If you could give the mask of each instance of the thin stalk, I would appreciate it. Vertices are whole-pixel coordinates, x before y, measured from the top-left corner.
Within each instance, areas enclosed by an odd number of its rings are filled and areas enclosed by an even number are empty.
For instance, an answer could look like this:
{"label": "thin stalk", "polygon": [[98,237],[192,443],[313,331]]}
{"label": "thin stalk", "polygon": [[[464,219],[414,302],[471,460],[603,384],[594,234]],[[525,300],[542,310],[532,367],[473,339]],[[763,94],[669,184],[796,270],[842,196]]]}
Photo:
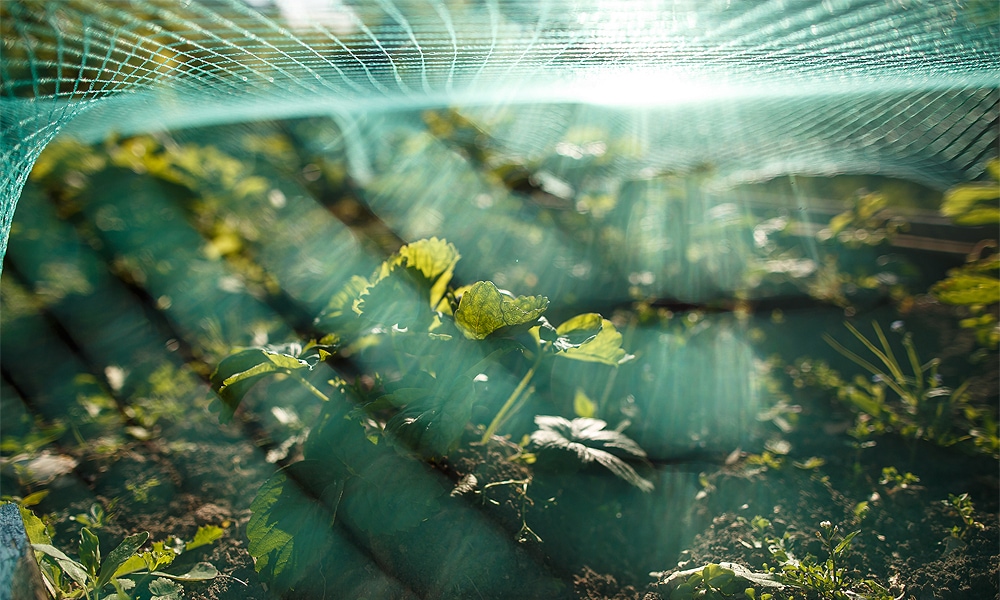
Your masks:
{"label": "thin stalk", "polygon": [[903,373],[898,361],[892,351],[887,339],[878,323],[874,320],[872,324],[878,338],[884,350],[885,355],[889,358],[891,366],[890,369],[894,367],[896,372],[900,378],[900,383],[903,383]]}
{"label": "thin stalk", "polygon": [[532,366],[522,379],[493,419],[487,428],[480,441],[481,444],[486,444],[499,427],[502,421],[531,381],[537,370],[542,360],[543,354],[540,348],[536,355],[536,359]]}
{"label": "thin stalk", "polygon": [[851,361],[872,373],[879,376],[883,382],[902,398],[906,398],[909,395],[901,388],[897,382],[893,380],[882,371],[870,363],[846,348],[834,340],[831,336],[824,334],[824,339],[836,350]]}
{"label": "thin stalk", "polygon": [[915,376],[917,389],[923,389],[924,378],[923,375],[923,369],[920,364],[912,339],[908,333],[903,341],[909,360]]}
{"label": "thin stalk", "polygon": [[329,402],[329,397],[324,394],[301,376],[298,372],[292,371],[291,374],[294,379],[295,379],[314,395],[325,402]]}
{"label": "thin stalk", "polygon": [[[903,377],[902,373],[897,364],[890,360],[890,358],[880,350],[870,341],[854,327],[849,322],[844,324],[859,341],[860,341],[885,364],[896,381],[902,383]],[[875,323],[876,331],[881,332]]]}

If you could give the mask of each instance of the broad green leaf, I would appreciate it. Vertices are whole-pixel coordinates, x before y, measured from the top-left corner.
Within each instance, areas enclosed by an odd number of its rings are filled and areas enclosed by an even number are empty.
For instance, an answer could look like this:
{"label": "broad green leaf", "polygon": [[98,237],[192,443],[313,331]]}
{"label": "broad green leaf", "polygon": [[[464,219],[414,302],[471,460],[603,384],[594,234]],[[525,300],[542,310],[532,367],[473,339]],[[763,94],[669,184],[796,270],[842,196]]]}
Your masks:
{"label": "broad green leaf", "polygon": [[183,589],[181,585],[166,578],[161,577],[152,581],[149,585],[149,591],[152,595],[151,600],[181,600]]}
{"label": "broad green leaf", "polygon": [[101,562],[101,555],[98,537],[94,534],[86,527],[81,529],[80,535],[79,554],[81,563],[92,576],[96,576]]}
{"label": "broad green leaf", "polygon": [[838,216],[833,217],[829,223],[829,228],[832,234],[835,235],[844,229],[849,224],[852,222],[854,217],[852,212],[848,211],[837,215]]}
{"label": "broad green leaf", "polygon": [[944,303],[958,305],[987,305],[1000,302],[1000,279],[978,275],[960,274],[955,274],[935,284],[931,289],[932,294]]}
{"label": "broad green leaf", "polygon": [[139,548],[145,543],[149,536],[148,532],[141,532],[127,537],[113,550],[109,553],[102,563],[96,587],[98,589],[103,588],[106,584],[110,582],[118,568],[130,558],[135,555]]}
{"label": "broad green leaf", "polygon": [[615,367],[634,358],[622,349],[622,336],[610,320],[602,319],[602,327],[595,337],[577,347],[568,349],[557,356],[580,361],[604,363]]}
{"label": "broad green leaf", "polygon": [[[467,423],[471,418],[472,407],[475,400],[475,390],[472,379],[481,369],[483,361],[478,361],[465,371],[454,376],[442,374],[447,381],[436,380],[425,388],[403,388],[395,390],[392,394],[402,408],[386,425],[385,431],[410,449],[425,457],[444,456],[456,447]],[[474,352],[451,360],[456,369],[465,368],[476,356]]]}
{"label": "broad green leaf", "polygon": [[210,544],[219,539],[224,535],[224,530],[220,527],[212,525],[208,525],[199,527],[193,539],[185,544],[185,551],[189,551],[202,546]]}
{"label": "broad green leaf", "polygon": [[945,194],[940,211],[945,216],[951,217],[956,224],[973,226],[980,225],[1000,225],[1000,187],[995,181],[993,183],[973,183],[957,186],[948,190]]}
{"label": "broad green leaf", "polygon": [[248,550],[253,557],[257,572],[277,590],[285,591],[293,588],[300,581],[311,574],[315,566],[332,548],[333,526],[343,489],[342,483],[331,481],[322,465],[315,461],[302,461],[274,474],[259,489],[251,505],[252,515],[245,530],[249,541]]}
{"label": "broad green leaf", "polygon": [[574,348],[594,339],[599,333],[603,326],[603,319],[598,313],[587,313],[573,317],[556,328],[551,325],[543,316],[538,319],[539,325],[531,330],[532,335],[539,341],[544,340],[550,343],[552,349],[561,352]]}
{"label": "broad green leaf", "polygon": [[596,405],[585,393],[581,388],[577,388],[574,399],[574,412],[578,417],[589,418],[593,418],[596,413]]}
{"label": "broad green leaf", "polygon": [[218,571],[212,564],[205,562],[199,562],[191,568],[188,572],[178,575],[163,572],[155,571],[150,574],[178,581],[192,582],[203,581],[207,581],[213,579],[219,575]]}
{"label": "broad green leaf", "polygon": [[231,355],[222,360],[211,377],[211,385],[229,409],[229,416],[234,412],[250,388],[267,375],[310,367],[308,363],[289,354],[278,352],[264,348],[250,348]]}
{"label": "broad green leaf", "polygon": [[483,339],[497,331],[512,332],[523,325],[526,329],[535,324],[548,306],[548,299],[543,296],[521,296],[515,297],[501,292],[492,282],[482,281],[474,284],[463,294],[455,315],[455,320],[469,339]]}
{"label": "broad green leaf", "polygon": [[30,510],[23,505],[18,505],[18,509],[22,518],[29,542],[33,544],[51,544],[51,539],[43,521]]}
{"label": "broad green leaf", "polygon": [[422,328],[431,325],[433,312],[441,302],[460,256],[454,245],[437,238],[416,241],[403,247],[380,266],[354,304],[355,312],[361,314],[374,325],[407,327],[417,326]]}

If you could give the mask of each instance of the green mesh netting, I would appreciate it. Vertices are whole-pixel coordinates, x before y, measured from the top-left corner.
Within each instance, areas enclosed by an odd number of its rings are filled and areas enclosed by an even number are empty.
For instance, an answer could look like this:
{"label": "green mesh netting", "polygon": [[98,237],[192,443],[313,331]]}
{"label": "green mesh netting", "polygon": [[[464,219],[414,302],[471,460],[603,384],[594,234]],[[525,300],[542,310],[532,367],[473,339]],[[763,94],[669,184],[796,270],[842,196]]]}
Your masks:
{"label": "green mesh netting", "polygon": [[[991,0],[924,2],[902,0],[646,1],[567,0],[414,2],[321,0],[63,1],[23,0],[0,3],[3,46],[0,62],[0,169],[0,252],[4,251],[15,204],[34,161],[52,138],[64,133],[91,142],[109,135],[293,116],[330,115],[348,124],[355,157],[368,155],[380,131],[353,126],[355,117],[429,106],[480,106],[499,123],[496,138],[521,153],[549,152],[570,126],[594,124],[629,136],[630,150],[612,166],[624,176],[711,164],[717,177],[731,181],[762,179],[781,174],[877,173],[910,179],[939,188],[978,177],[997,150],[997,69],[1000,52],[997,4]],[[363,177],[364,159],[351,165]]]}

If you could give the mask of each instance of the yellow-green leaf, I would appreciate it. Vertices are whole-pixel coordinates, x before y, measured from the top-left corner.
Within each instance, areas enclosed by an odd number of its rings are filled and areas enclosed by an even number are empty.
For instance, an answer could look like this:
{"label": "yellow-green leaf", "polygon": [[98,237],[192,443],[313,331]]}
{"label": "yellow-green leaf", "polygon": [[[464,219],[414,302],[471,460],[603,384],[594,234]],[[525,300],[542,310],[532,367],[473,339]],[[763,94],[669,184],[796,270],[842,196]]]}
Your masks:
{"label": "yellow-green leaf", "polygon": [[942,302],[949,304],[962,305],[987,305],[1000,302],[1000,279],[978,275],[958,274],[937,283],[931,289],[932,294]]}
{"label": "yellow-green leaf", "polygon": [[588,362],[597,362],[615,366],[631,360],[633,356],[626,353],[622,346],[622,336],[610,320],[603,319],[601,331],[592,339],[575,348],[571,348],[557,355],[570,359]]}
{"label": "yellow-green leaf", "polygon": [[193,540],[190,541],[185,544],[185,551],[189,551],[198,547],[210,544],[219,539],[223,536],[224,530],[220,527],[213,525],[206,525],[198,528]]}
{"label": "yellow-green leaf", "polygon": [[18,509],[21,515],[29,542],[33,544],[51,544],[51,538],[42,520],[38,517],[30,510],[23,505],[19,505]]}
{"label": "yellow-green leaf", "polygon": [[596,405],[584,392],[581,388],[577,388],[574,399],[574,412],[578,417],[587,418],[591,418],[595,417],[596,411]]}
{"label": "yellow-green leaf", "polygon": [[548,299],[543,296],[514,296],[500,291],[492,282],[482,281],[474,284],[463,294],[455,316],[456,323],[461,327],[466,337],[473,339],[483,339],[495,332],[502,329],[533,325],[548,307]]}
{"label": "yellow-green leaf", "polygon": [[952,218],[954,222],[963,225],[995,225],[1000,224],[1000,186],[995,183],[973,183],[957,186],[948,190],[945,194],[940,211],[944,215]]}
{"label": "yellow-green leaf", "polygon": [[429,239],[417,241],[402,247],[398,253],[400,260],[405,266],[417,269],[432,283],[430,299],[431,306],[436,306],[442,298],[453,275],[454,269],[461,256],[454,245],[442,239],[433,237]]}

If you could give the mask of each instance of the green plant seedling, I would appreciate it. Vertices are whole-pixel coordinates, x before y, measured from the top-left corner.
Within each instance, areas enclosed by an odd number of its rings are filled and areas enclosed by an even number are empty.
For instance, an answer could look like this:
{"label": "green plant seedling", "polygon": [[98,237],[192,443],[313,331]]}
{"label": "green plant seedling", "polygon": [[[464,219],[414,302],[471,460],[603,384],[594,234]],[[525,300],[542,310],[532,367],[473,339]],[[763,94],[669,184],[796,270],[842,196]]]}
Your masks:
{"label": "green plant seedling", "polygon": [[[210,563],[199,563],[186,573],[178,575],[166,573],[158,570],[171,564],[176,556],[184,550],[169,547],[163,542],[153,542],[149,550],[139,551],[149,538],[148,532],[137,533],[126,537],[120,544],[105,555],[102,551],[98,538],[87,526],[81,529],[76,560],[52,544],[52,539],[41,520],[28,509],[19,507],[28,537],[35,551],[46,587],[54,598],[82,598],[92,599],[105,598],[102,591],[111,586],[119,598],[130,598],[128,591],[135,587],[136,582],[125,577],[140,575],[152,575],[174,581],[189,582],[211,580],[219,573]],[[221,536],[221,528],[209,526],[200,528],[193,541],[188,544],[189,548],[210,543]]]}
{"label": "green plant seedling", "polygon": [[971,530],[985,530],[985,525],[974,518],[975,509],[971,499],[967,492],[959,495],[955,495],[949,494],[949,498],[943,502],[944,505],[951,508],[960,518],[963,524],[961,527],[956,526],[951,529],[951,536],[963,541]]}

